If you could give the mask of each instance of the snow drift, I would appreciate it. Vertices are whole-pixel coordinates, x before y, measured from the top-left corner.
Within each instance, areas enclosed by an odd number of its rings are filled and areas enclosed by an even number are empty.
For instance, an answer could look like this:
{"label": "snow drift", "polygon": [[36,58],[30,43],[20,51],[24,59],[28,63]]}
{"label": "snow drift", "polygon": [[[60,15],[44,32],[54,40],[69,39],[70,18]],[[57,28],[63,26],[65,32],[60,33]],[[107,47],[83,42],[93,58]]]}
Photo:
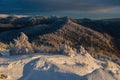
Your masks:
{"label": "snow drift", "polygon": [[6,78],[3,78],[3,80],[5,79],[6,80],[120,80],[120,66],[110,61],[106,60],[94,59],[96,58],[90,57],[92,56],[88,54],[90,53],[85,52],[87,53],[82,53],[75,55],[77,56],[71,57],[70,57],[62,55],[57,55],[39,54],[35,54],[19,56],[12,56],[0,57],[0,74],[3,74],[7,76]]}

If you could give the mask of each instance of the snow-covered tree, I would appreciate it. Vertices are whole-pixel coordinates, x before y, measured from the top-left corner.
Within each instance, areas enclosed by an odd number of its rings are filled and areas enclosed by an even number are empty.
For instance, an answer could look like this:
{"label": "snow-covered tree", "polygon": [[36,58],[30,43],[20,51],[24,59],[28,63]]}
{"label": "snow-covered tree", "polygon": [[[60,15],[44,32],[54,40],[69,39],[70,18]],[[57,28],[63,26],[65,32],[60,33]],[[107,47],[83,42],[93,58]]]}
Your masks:
{"label": "snow-covered tree", "polygon": [[83,46],[80,46],[80,54],[86,54],[87,52]]}
{"label": "snow-covered tree", "polygon": [[60,48],[60,53],[64,54],[68,56],[72,57],[76,55],[76,53],[70,46],[66,45],[62,45]]}
{"label": "snow-covered tree", "polygon": [[10,54],[13,55],[17,55],[26,54],[33,53],[34,52],[30,42],[28,41],[28,37],[22,32],[20,37],[16,39],[15,38],[13,43],[10,43],[10,47],[9,45],[10,50]]}

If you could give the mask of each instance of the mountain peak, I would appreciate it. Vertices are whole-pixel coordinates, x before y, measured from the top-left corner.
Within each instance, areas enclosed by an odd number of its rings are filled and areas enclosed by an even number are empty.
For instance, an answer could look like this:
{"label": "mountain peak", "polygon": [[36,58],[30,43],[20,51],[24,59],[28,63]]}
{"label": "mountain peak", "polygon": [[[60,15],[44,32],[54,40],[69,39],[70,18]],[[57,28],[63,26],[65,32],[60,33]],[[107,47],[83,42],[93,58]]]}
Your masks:
{"label": "mountain peak", "polygon": [[67,23],[71,23],[72,22],[70,17],[66,16],[67,17],[63,17],[62,20],[63,20]]}

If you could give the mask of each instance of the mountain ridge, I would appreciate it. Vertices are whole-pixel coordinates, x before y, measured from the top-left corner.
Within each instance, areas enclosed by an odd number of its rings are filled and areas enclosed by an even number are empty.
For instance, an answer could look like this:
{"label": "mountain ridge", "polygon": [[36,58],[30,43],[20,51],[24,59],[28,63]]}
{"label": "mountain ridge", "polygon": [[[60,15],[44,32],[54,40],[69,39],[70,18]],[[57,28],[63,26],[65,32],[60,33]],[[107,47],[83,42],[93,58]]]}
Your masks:
{"label": "mountain ridge", "polygon": [[[31,43],[33,42],[39,46],[43,45],[52,47],[56,49],[60,47],[60,45],[65,44],[73,48],[78,50],[79,49],[81,45],[85,47],[86,51],[87,49],[89,53],[91,53],[92,56],[96,57],[103,57],[111,59],[115,61],[116,59],[116,57],[120,57],[120,53],[113,41],[114,41],[114,37],[106,33],[107,34],[104,34],[97,30],[90,27],[85,27],[91,23],[91,20],[83,20],[83,22],[86,22],[86,25],[84,26],[85,23],[81,23],[77,22],[73,19],[69,17],[33,17],[28,17],[30,18],[24,17],[26,18],[18,18],[19,20],[16,19],[17,23],[13,21],[12,24],[16,23],[16,26],[19,25],[22,27],[20,28],[16,28],[15,26],[15,29],[7,29],[6,31],[2,31],[0,34],[0,41],[3,42],[8,43],[12,41],[19,36],[20,36],[20,33],[23,32],[28,36]],[[23,23],[18,21],[20,21],[23,20]],[[24,27],[23,25],[20,25],[24,23]],[[6,37],[7,36],[9,37]]]}

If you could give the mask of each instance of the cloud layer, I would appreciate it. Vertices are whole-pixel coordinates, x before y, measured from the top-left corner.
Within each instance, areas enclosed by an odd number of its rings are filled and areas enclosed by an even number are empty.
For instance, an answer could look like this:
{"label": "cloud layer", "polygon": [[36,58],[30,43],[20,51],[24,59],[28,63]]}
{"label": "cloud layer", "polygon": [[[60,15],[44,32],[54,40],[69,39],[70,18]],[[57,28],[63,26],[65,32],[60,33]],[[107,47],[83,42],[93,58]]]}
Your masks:
{"label": "cloud layer", "polygon": [[23,13],[32,11],[37,12],[74,12],[72,13],[77,12],[104,12],[111,11],[115,9],[119,9],[120,11],[120,0],[1,0],[0,3],[0,13],[9,12],[13,13],[16,12],[22,12],[20,13],[25,12]]}

